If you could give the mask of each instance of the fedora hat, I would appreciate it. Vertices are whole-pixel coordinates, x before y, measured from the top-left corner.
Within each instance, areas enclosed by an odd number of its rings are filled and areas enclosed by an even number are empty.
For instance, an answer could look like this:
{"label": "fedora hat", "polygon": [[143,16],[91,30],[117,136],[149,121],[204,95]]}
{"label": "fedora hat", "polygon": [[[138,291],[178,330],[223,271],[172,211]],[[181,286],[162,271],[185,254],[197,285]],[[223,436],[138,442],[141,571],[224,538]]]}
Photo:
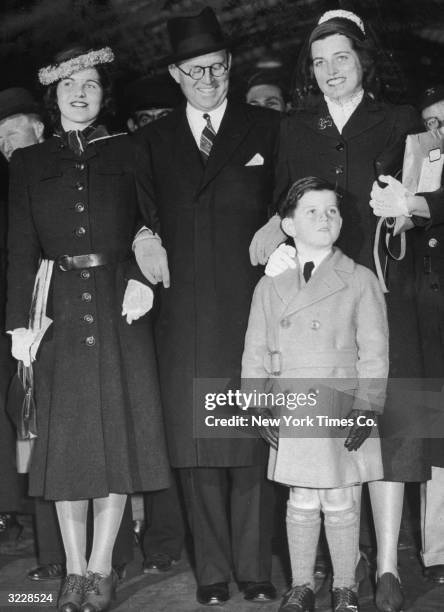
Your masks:
{"label": "fedora hat", "polygon": [[167,22],[167,29],[173,54],[163,60],[162,64],[171,64],[191,58],[196,57],[220,50],[228,48],[230,41],[224,37],[222,30],[213,9],[209,7],[205,7],[198,15],[180,16],[172,18]]}
{"label": "fedora hat", "polygon": [[0,91],[0,121],[17,114],[24,114],[35,113],[39,114],[40,110],[39,106],[29,91],[23,88],[18,87],[14,87]]}

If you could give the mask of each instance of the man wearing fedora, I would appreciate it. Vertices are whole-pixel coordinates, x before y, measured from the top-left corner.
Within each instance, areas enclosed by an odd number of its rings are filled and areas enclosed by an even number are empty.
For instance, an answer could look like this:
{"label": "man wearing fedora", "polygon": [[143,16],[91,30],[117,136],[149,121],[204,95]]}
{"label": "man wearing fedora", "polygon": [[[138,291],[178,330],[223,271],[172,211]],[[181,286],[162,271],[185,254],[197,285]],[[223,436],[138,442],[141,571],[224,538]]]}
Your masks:
{"label": "man wearing fedora", "polygon": [[238,380],[251,296],[260,274],[249,264],[248,247],[251,237],[267,218],[267,208],[272,200],[273,176],[273,157],[279,126],[279,114],[227,98],[231,63],[231,55],[214,12],[208,6],[197,15],[172,18],[167,24],[173,55],[168,60],[170,76],[180,85],[186,101],[169,115],[140,130],[141,141],[145,144],[150,160],[147,171],[151,179],[151,196],[158,210],[162,236],[141,234],[135,242],[136,257],[144,273],[155,282],[163,281],[156,330],[162,396],[171,462],[179,470],[193,539],[199,602],[208,605],[220,604],[229,599],[228,584],[233,573],[245,598],[251,601],[264,602],[275,598],[276,592],[270,581],[273,491],[265,476],[267,449],[262,439],[196,437],[192,384],[202,379]]}

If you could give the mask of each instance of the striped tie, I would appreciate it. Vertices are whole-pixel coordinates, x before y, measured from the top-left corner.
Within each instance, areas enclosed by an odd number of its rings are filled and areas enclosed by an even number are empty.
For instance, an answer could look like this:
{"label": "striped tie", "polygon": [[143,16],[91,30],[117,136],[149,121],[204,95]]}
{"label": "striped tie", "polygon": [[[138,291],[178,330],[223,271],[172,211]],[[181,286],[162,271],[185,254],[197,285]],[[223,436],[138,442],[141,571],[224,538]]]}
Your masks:
{"label": "striped tie", "polygon": [[216,134],[214,129],[211,123],[210,115],[206,112],[203,116],[207,123],[202,132],[200,140],[200,149],[204,163],[206,163],[210,154],[214,141]]}

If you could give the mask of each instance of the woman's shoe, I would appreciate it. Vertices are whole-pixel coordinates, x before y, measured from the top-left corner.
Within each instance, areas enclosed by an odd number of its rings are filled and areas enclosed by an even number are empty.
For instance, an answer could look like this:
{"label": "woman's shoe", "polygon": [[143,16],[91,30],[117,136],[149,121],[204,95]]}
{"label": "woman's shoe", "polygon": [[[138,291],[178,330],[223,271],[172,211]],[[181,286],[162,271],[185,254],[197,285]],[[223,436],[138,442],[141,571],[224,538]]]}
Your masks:
{"label": "woman's shoe", "polygon": [[88,572],[86,577],[87,583],[85,589],[85,595],[82,607],[81,608],[81,612],[101,612],[109,609],[111,602],[115,597],[115,593],[118,580],[117,575],[113,569],[109,576],[102,576],[101,574],[97,573]]}
{"label": "woman's shoe", "polygon": [[379,612],[401,612],[404,602],[404,597],[399,580],[394,574],[387,572],[377,579],[376,590],[376,596],[375,600],[376,606]]}
{"label": "woman's shoe", "polygon": [[76,574],[68,574],[62,583],[58,601],[58,612],[80,612],[80,607],[84,600],[84,595],[86,580],[84,576]]}

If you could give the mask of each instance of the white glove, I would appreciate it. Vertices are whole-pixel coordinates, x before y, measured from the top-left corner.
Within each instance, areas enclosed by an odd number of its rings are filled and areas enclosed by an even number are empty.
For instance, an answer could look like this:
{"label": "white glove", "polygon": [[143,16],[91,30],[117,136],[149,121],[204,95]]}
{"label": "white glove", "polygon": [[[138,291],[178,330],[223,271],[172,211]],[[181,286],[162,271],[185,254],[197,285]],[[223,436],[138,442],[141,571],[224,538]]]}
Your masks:
{"label": "white glove", "polygon": [[372,187],[370,205],[373,209],[374,215],[381,217],[411,216],[408,204],[408,200],[414,195],[403,186],[401,182],[391,176],[380,175],[378,180],[388,185],[382,189],[375,180]]}
{"label": "white glove", "polygon": [[122,306],[122,316],[126,316],[127,323],[130,324],[144,315],[152,308],[153,302],[153,292],[150,287],[140,282],[133,279],[129,279],[124,296]]}
{"label": "white glove", "polygon": [[133,244],[133,248],[138,266],[143,274],[151,283],[156,284],[161,281],[166,289],[170,286],[170,278],[166,251],[163,247],[160,238],[156,235],[145,231],[139,233]]}
{"label": "white glove", "polygon": [[31,349],[35,339],[35,334],[32,330],[25,328],[19,328],[7,333],[10,333],[12,340],[11,354],[18,361],[22,361],[25,366],[31,366],[31,361],[35,361],[35,356],[36,350]]}
{"label": "white glove", "polygon": [[281,243],[285,241],[287,237],[281,228],[281,218],[276,214],[261,228],[256,232],[251,242],[249,249],[251,265],[255,266],[259,264],[265,265],[270,255]]}
{"label": "white glove", "polygon": [[296,253],[296,249],[290,245],[282,244],[271,254],[265,269],[265,274],[270,277],[276,276],[288,269],[296,269],[296,263],[295,259]]}

